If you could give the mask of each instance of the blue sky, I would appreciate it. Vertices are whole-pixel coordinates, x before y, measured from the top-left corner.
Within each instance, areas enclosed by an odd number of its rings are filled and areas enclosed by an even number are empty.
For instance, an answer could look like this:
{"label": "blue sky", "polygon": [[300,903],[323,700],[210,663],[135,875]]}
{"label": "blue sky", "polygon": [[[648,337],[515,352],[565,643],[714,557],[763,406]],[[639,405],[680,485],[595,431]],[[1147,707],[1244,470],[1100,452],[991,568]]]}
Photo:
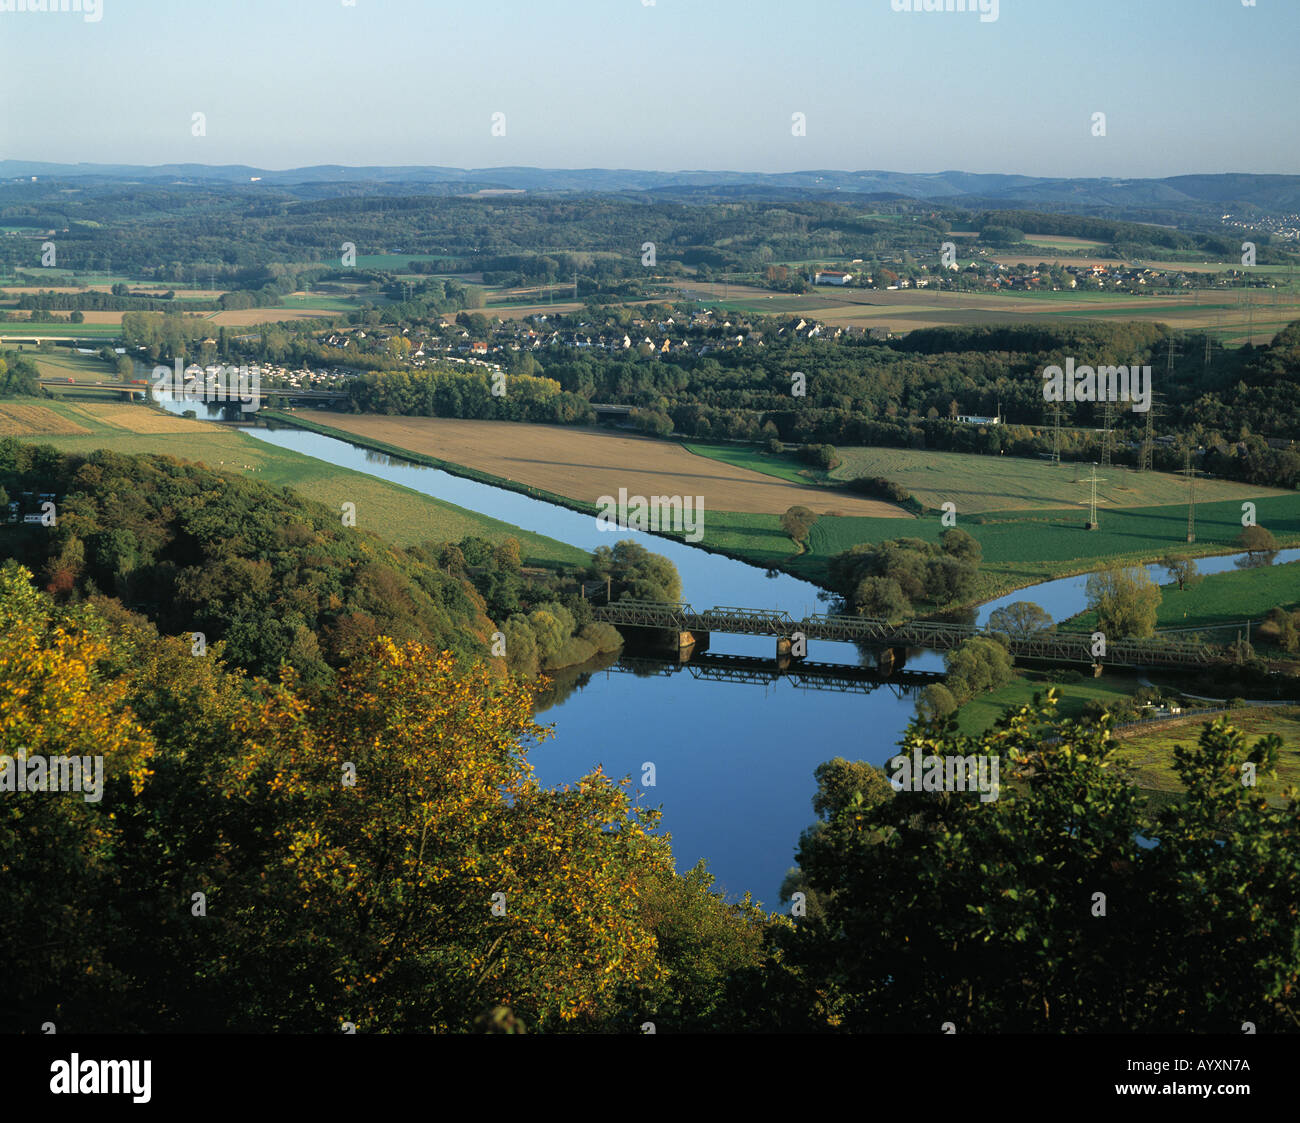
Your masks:
{"label": "blue sky", "polygon": [[[774,170],[814,168],[1000,172],[1071,176],[1147,176],[1228,171],[1297,173],[1300,0],[1088,0],[1000,0],[997,21],[981,22],[978,14],[894,12],[890,0],[464,0],[227,0],[103,0],[102,19],[92,23],[75,13],[0,12],[0,158],[78,162],[248,164],[277,169],[319,163]],[[1107,113],[1107,136],[1092,136],[1092,113]],[[206,136],[191,135],[192,113],[206,113]],[[790,135],[794,112],[806,114],[806,136]],[[505,113],[506,136],[490,135],[495,112]]]}

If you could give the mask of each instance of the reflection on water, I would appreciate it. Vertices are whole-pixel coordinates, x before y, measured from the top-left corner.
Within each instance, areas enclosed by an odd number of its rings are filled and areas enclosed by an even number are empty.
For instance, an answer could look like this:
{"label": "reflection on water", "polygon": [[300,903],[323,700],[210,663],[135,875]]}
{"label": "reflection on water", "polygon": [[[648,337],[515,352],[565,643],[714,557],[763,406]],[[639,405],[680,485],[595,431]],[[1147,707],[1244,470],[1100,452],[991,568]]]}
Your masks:
{"label": "reflection on water", "polygon": [[[630,776],[641,801],[661,806],[679,870],[706,858],[722,889],[736,896],[749,889],[771,909],[801,833],[812,822],[813,771],[835,755],[882,765],[892,755],[914,711],[912,674],[942,671],[942,658],[934,652],[909,652],[900,682],[870,690],[826,689],[765,670],[742,674],[745,658],[773,660],[776,642],[769,637],[713,636],[709,656],[740,658],[714,675],[665,665],[622,668],[617,653],[551,673],[552,687],[539,699],[538,713],[544,724],[554,723],[556,735],[529,752],[540,782],[551,787],[571,783],[600,765],[612,777]],[[755,567],[676,541],[633,531],[599,533],[593,517],[325,436],[289,428],[244,431],[252,438],[403,485],[439,499],[588,550],[628,537],[671,559],[681,574],[686,598],[699,608],[725,604],[784,610],[796,619],[826,610],[821,589],[778,571]],[[1033,600],[1059,621],[1086,609],[1086,574],[1023,589],[952,617],[953,622],[985,624],[991,611],[1015,601]],[[809,661],[870,666],[875,653],[846,644],[814,640],[807,649]],[[1239,556],[1197,559],[1200,571],[1207,574],[1267,563]],[[639,788],[645,762],[655,763],[656,787]],[[1281,551],[1268,562],[1300,559],[1300,549]],[[1157,581],[1166,579],[1155,565],[1147,567]]]}
{"label": "reflection on water", "polygon": [[549,681],[548,686],[537,694],[535,702],[535,715],[539,715],[549,709],[562,704],[575,694],[585,689],[595,674],[619,662],[620,651],[601,653],[582,664],[546,671],[545,676]]}

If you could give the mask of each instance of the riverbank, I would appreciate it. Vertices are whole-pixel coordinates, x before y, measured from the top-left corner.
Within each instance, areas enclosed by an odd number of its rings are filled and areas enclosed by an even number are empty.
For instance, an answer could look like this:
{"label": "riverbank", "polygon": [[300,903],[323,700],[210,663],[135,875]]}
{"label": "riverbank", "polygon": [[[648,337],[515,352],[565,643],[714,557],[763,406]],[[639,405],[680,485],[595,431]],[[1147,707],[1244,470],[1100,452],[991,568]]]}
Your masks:
{"label": "riverbank", "polygon": [[[707,511],[705,540],[690,543],[685,534],[648,528],[638,531],[763,569],[780,569],[801,580],[808,580],[824,591],[831,591],[824,574],[819,582],[793,572],[782,563],[790,556],[796,556],[796,546],[781,529],[779,516],[736,512]],[[595,519],[600,510],[597,505],[535,487],[521,481],[499,476],[370,437],[360,435],[291,413],[268,409],[259,414],[285,427],[300,429],[345,442],[415,464],[437,469],[451,475],[539,500]],[[746,542],[762,539],[762,548],[741,549],[716,544],[723,536]],[[773,539],[785,544],[773,546]]]}
{"label": "riverbank", "polygon": [[91,453],[99,448],[123,454],[158,454],[201,463],[207,467],[278,487],[287,487],[338,512],[344,502],[354,503],[358,528],[371,531],[395,546],[414,546],[426,541],[456,541],[473,534],[498,544],[513,536],[519,541],[524,561],[549,568],[586,563],[587,553],[547,535],[528,530],[364,472],[335,466],[305,454],[246,439],[245,432],[206,421],[185,419],[173,411],[103,401],[59,402],[48,399],[15,398],[5,400],[37,409],[61,422],[16,435],[27,444],[47,444],[62,452]]}
{"label": "riverbank", "polygon": [[[1106,510],[1100,530],[1084,531],[1082,512],[1057,509],[1000,511],[958,518],[958,524],[978,539],[984,552],[975,591],[965,604],[945,606],[949,609],[972,606],[1042,582],[1091,572],[1113,562],[1126,565],[1149,564],[1170,553],[1200,558],[1235,553],[1241,528],[1241,504],[1235,500],[1197,504],[1197,543],[1186,543],[1186,508],[1174,506]],[[826,515],[816,521],[802,553],[781,529],[778,515],[710,511],[703,541],[690,545],[756,566],[776,569],[830,591],[829,560],[855,545],[881,542],[902,536],[936,541],[946,528],[937,513],[921,518],[878,518]],[[264,411],[281,424],[302,428],[466,478],[533,497],[594,517],[598,508],[593,504],[365,436],[292,413]],[[1255,499],[1259,523],[1268,527],[1283,546],[1300,545],[1300,493],[1272,494]],[[662,537],[684,542],[685,535],[651,530]]]}
{"label": "riverbank", "polygon": [[[545,784],[570,785],[599,765],[611,777],[640,777],[646,761],[655,763],[659,787],[634,794],[664,808],[663,830],[672,833],[676,860],[683,870],[704,857],[730,897],[748,890],[772,902],[808,821],[816,767],[836,755],[882,767],[894,754],[915,708],[912,690],[888,683],[851,690],[808,689],[776,672],[770,638],[715,637],[714,652],[759,658],[772,672],[747,681],[687,665],[659,668],[622,665],[613,659],[555,672],[558,688],[543,701],[556,733],[529,756]],[[366,472],[589,550],[626,537],[670,558],[681,573],[685,597],[698,606],[736,604],[785,611],[797,619],[824,609],[817,586],[788,575],[784,568],[758,568],[726,553],[643,532],[599,533],[592,513],[530,497],[525,486],[468,479],[465,474],[422,465],[404,449],[366,449],[346,435],[310,432],[290,415],[278,430],[248,429],[248,440],[292,449],[335,466]],[[1057,619],[1083,608],[1082,577],[1034,590]],[[818,642],[810,645],[810,659],[859,664],[861,655],[853,646]],[[918,652],[909,657],[909,669],[942,671],[943,659],[938,653]],[[791,554],[795,547],[772,520],[769,550]],[[1110,687],[1110,677],[1087,682]]]}

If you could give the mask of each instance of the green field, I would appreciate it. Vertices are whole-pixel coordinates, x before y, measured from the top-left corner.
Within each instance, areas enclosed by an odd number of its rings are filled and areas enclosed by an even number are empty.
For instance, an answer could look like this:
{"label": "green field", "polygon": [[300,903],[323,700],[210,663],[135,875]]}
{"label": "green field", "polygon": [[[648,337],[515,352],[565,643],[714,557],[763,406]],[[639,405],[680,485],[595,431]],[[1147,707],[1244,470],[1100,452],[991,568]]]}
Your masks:
{"label": "green field", "polygon": [[1064,717],[1077,719],[1088,701],[1099,700],[1107,702],[1131,696],[1140,685],[1136,676],[1114,673],[1077,683],[1053,683],[1040,671],[1023,672],[1013,681],[998,689],[978,696],[965,703],[956,713],[958,729],[963,734],[976,735],[992,728],[1005,709],[1030,704],[1035,694],[1043,693],[1050,687],[1058,691],[1058,713]]}
{"label": "green field", "polygon": [[1067,236],[1055,235],[1030,235],[1025,236],[1025,241],[1032,245],[1058,249],[1064,251],[1072,251],[1076,254],[1091,256],[1105,248],[1104,244],[1095,241]]}
{"label": "green field", "polygon": [[[833,480],[847,481],[860,476],[888,478],[904,487],[926,507],[937,510],[946,502],[954,502],[959,516],[999,511],[1062,507],[1077,509],[1091,494],[1083,482],[1091,468],[1070,463],[1060,464],[1026,458],[904,449],[836,446],[843,463],[830,473]],[[1097,487],[1103,513],[1112,509],[1187,504],[1187,481],[1177,473],[1136,471],[1117,465],[1098,474],[1109,478]],[[1197,482],[1197,501],[1234,500],[1239,503],[1257,496],[1286,494],[1278,490],[1207,478]],[[771,472],[755,462],[755,470]]]}
{"label": "green field", "polygon": [[[218,470],[240,474],[275,487],[287,487],[338,512],[343,501],[356,503],[358,528],[370,531],[398,546],[458,540],[467,535],[476,535],[498,542],[512,536],[519,540],[524,562],[536,565],[583,564],[589,556],[577,548],[433,498],[404,487],[261,442],[238,431],[195,421],[192,433],[137,434],[91,421],[62,402],[26,398],[9,400],[44,406],[92,430],[88,436],[36,436],[26,439],[70,452],[88,452],[99,447],[122,453],[156,453],[199,462]],[[79,407],[93,409],[93,403],[82,403]],[[150,413],[148,406],[133,407]]]}
{"label": "green field", "polygon": [[[42,377],[64,379],[71,377],[81,381],[94,381],[114,382],[118,381],[116,367],[105,362],[96,355],[81,355],[63,348],[47,353],[28,348],[22,352],[22,357],[30,359],[36,366]],[[17,354],[16,346],[0,346],[0,358],[7,352]]]}
{"label": "green field", "polygon": [[[1157,560],[1171,551],[1204,555],[1234,552],[1241,529],[1241,504],[1230,501],[1196,506],[1197,542],[1190,548],[1186,542],[1186,510],[1176,506],[1122,509],[1103,513],[1097,531],[1083,530],[1084,513],[1043,510],[958,520],[958,525],[980,540],[983,552],[977,599],[984,599],[1050,578],[1086,572],[1108,562],[1132,563]],[[859,543],[882,541],[902,535],[936,541],[944,529],[937,514],[909,521],[857,518],[820,518],[810,534],[811,551],[790,566],[810,574],[823,569],[830,557]],[[1270,529],[1283,546],[1300,545],[1300,492],[1256,499],[1259,523]]]}
{"label": "green field", "polygon": [[[1212,718],[1179,719],[1135,732],[1120,730],[1121,746],[1115,756],[1137,769],[1136,782],[1140,787],[1168,791],[1179,791],[1181,787],[1174,771],[1174,748],[1178,745],[1191,746],[1196,744],[1205,723]],[[1277,768],[1278,780],[1259,775],[1258,791],[1272,802],[1279,802],[1283,790],[1290,785],[1300,785],[1300,707],[1241,707],[1227,715],[1232,726],[1247,734],[1250,744],[1270,733],[1277,733],[1284,741]]]}
{"label": "green field", "polygon": [[[838,449],[847,462],[830,474],[841,479],[873,474],[898,481],[934,509],[950,496],[957,506],[958,525],[979,539],[984,555],[975,599],[982,600],[1047,579],[1086,572],[1113,560],[1125,563],[1154,561],[1171,552],[1204,556],[1233,552],[1241,529],[1241,504],[1247,497],[1256,504],[1259,523],[1269,528],[1284,546],[1300,544],[1300,493],[1256,488],[1225,481],[1199,481],[1196,515],[1197,543],[1186,543],[1185,483],[1178,475],[1111,470],[1109,502],[1099,508],[1100,529],[1084,531],[1085,510],[1078,506],[1049,507],[1045,503],[1073,503],[1079,493],[1071,465],[950,453],[919,453],[904,449]],[[782,536],[777,516],[742,516],[711,512],[705,544],[765,566],[777,565],[798,576],[825,585],[827,564],[833,556],[856,545],[906,536],[936,541],[944,529],[937,509],[916,520],[823,516],[814,525],[805,554]],[[683,445],[694,453],[802,484],[817,483],[820,473],[787,456],[771,456],[751,446],[690,443]],[[1243,573],[1236,594],[1252,602],[1273,596],[1275,590],[1253,583]],[[1235,621],[1244,618],[1234,596],[1221,609]],[[1166,626],[1183,624],[1181,610]]]}
{"label": "green field", "polygon": [[808,485],[826,481],[829,476],[826,472],[801,463],[788,455],[767,453],[752,445],[746,444],[715,444],[683,440],[682,445],[687,451],[737,467],[751,470],[799,484]]}
{"label": "green field", "polygon": [[[361,303],[358,297],[311,293],[304,295],[290,295],[283,298],[282,305],[284,309],[301,309],[320,310],[324,313],[355,311]],[[376,299],[371,297],[372,302]]]}
{"label": "green field", "polygon": [[[1005,709],[1030,704],[1035,696],[1054,686],[1058,693],[1058,713],[1067,718],[1079,718],[1086,703],[1093,700],[1108,701],[1130,696],[1140,684],[1135,677],[1115,674],[1079,683],[1052,683],[1041,672],[1025,672],[1008,685],[967,702],[956,714],[958,729],[962,734],[977,735],[992,727]],[[1141,789],[1169,793],[1183,790],[1173,767],[1175,745],[1195,745],[1204,724],[1214,718],[1190,716],[1152,725],[1117,730],[1120,743],[1114,758],[1137,769],[1133,780]],[[1283,740],[1276,781],[1260,776],[1259,791],[1273,801],[1278,800],[1284,787],[1300,783],[1300,707],[1240,707],[1230,714],[1230,724],[1248,735],[1251,742],[1269,733],[1277,733]]]}
{"label": "green field", "polygon": [[56,323],[40,322],[34,324],[23,321],[0,323],[0,336],[84,338],[97,340],[117,338],[121,333],[120,325],[116,324],[69,323],[65,322]]}
{"label": "green field", "polygon": [[[1300,607],[1300,561],[1206,576],[1197,586],[1179,591],[1176,585],[1163,585],[1163,599],[1158,609],[1157,626],[1162,628],[1175,627],[1212,627],[1249,620],[1261,620],[1273,607]],[[1089,630],[1095,619],[1095,614],[1086,613],[1072,619],[1069,627]]]}

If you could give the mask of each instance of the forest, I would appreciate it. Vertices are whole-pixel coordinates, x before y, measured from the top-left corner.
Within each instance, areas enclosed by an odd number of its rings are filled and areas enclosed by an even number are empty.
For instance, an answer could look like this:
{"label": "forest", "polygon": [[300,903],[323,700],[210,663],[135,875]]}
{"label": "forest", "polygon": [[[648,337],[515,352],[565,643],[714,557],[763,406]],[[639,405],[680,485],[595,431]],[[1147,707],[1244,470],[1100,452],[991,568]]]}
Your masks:
{"label": "forest", "polygon": [[61,599],[33,587],[32,573],[9,560],[0,572],[0,787],[15,765],[46,753],[100,755],[105,765],[100,802],[37,789],[0,804],[0,946],[22,949],[22,968],[0,992],[0,1017],[13,1026],[55,1019],[61,1032],[336,1032],[348,1022],[363,1032],[905,1032],[1162,1032],[1238,1033],[1244,1009],[1261,1034],[1294,1029],[1299,1015],[1294,924],[1300,861],[1296,807],[1274,808],[1241,783],[1242,767],[1275,768],[1278,738],[1251,743],[1220,718],[1176,758],[1187,799],[1151,809],[1113,759],[1108,716],[1085,724],[1056,717],[1052,692],[976,739],[919,718],[906,732],[901,752],[996,755],[1007,790],[991,804],[961,793],[894,792],[881,768],[836,757],[818,768],[813,824],[803,833],[781,913],[719,897],[704,863],[679,875],[654,810],[599,770],[563,790],[538,785],[527,755],[547,734],[532,721],[530,685],[413,640],[378,635],[351,654],[328,692],[310,692],[290,673],[275,684],[159,631],[111,598]]}
{"label": "forest", "polygon": [[503,635],[505,665],[526,674],[584,662],[621,644],[616,632],[593,621],[579,583],[607,580],[613,598],[679,600],[682,585],[670,562],[629,541],[599,549],[585,568],[557,574],[524,572],[514,538],[496,548],[477,538],[400,549],[343,525],[339,514],[293,493],[162,455],[124,455],[101,449],[84,456],[6,438],[0,441],[0,507],[24,494],[57,495],[57,525],[0,527],[0,557],[18,561],[59,603],[110,599],[115,611],[140,615],[164,634],[189,636],[196,649],[212,650],[232,665],[278,682],[290,674],[301,688],[317,694],[333,686],[337,670],[383,635],[396,642],[418,642],[466,661],[485,656]]}
{"label": "forest", "polygon": [[[919,330],[892,341],[802,339],[767,331],[762,351],[749,347],[669,358],[643,357],[634,352],[538,352],[544,382],[560,390],[539,398],[532,379],[511,377],[523,388],[520,406],[487,400],[487,378],[435,371],[369,373],[348,384],[352,408],[356,411],[466,417],[508,417],[514,411],[532,419],[590,424],[589,400],[637,406],[647,431],[693,437],[895,447],[1031,456],[1051,454],[1054,440],[1042,391],[1042,367],[1074,355],[1091,364],[1152,365],[1159,435],[1176,437],[1152,450],[1155,468],[1181,471],[1187,451],[1203,447],[1198,466],[1223,477],[1293,488],[1300,480],[1300,451],[1267,443],[1300,433],[1300,385],[1291,373],[1300,366],[1300,323],[1290,325],[1267,346],[1230,352],[1215,348],[1207,368],[1198,345],[1184,345],[1169,362],[1170,335],[1158,325],[1091,323],[1074,326],[1041,325]],[[1068,405],[1062,419],[1061,454],[1068,460],[1101,460],[1103,407],[1092,402]],[[1146,419],[1122,408],[1116,412],[1112,454],[1115,463],[1137,464]],[[1000,426],[966,425],[951,420],[960,412],[1003,417]],[[791,397],[792,371],[807,372],[805,397]]]}
{"label": "forest", "polygon": [[[971,209],[900,197],[828,195],[815,191],[695,198],[675,192],[546,193],[492,198],[374,192],[373,185],[336,185],[334,197],[308,198],[280,186],[103,184],[66,190],[51,182],[0,185],[0,226],[55,231],[60,258],[73,271],[115,271],[161,283],[217,278],[237,289],[259,287],[258,269],[290,269],[339,262],[342,244],[353,243],[359,254],[406,254],[414,259],[413,270],[446,272],[488,271],[500,280],[571,281],[575,270],[614,277],[642,274],[641,245],[654,242],[660,269],[679,274],[683,267],[758,272],[774,261],[840,260],[907,253],[933,256],[950,230],[983,232],[989,245],[1035,249],[1023,242],[1023,232],[1094,238],[1113,256],[1237,260],[1241,238],[1218,230],[1182,230],[1097,216],[1043,213],[1018,209]],[[20,239],[0,239],[0,266],[33,268],[38,260]],[[1261,264],[1293,259],[1263,230],[1253,234]],[[1020,231],[1022,238],[1006,240],[1005,231]]]}

